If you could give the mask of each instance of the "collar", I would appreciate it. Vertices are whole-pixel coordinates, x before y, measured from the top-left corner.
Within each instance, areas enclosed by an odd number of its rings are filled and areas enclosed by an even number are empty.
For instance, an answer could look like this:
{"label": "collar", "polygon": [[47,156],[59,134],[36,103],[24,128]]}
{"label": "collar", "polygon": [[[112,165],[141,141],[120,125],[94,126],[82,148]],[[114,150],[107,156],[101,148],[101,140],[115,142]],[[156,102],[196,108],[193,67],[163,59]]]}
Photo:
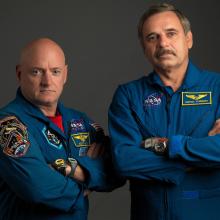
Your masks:
{"label": "collar", "polygon": [[[199,84],[201,77],[201,72],[203,72],[190,61],[189,62],[186,72],[184,80],[179,90],[179,91],[182,90],[188,89],[194,87],[198,84]],[[154,71],[150,73],[147,78],[147,83],[151,85],[156,85],[161,87],[165,87],[158,74]]]}
{"label": "collar", "polygon": [[[21,106],[22,111],[23,111],[28,115],[32,117],[36,118],[41,121],[42,121],[50,127],[61,135],[65,137],[63,132],[62,132],[60,128],[59,128],[47,117],[43,114],[41,110],[30,102],[22,95],[21,90],[22,89],[18,88],[15,101],[17,103]],[[68,124],[66,119],[65,118],[65,107],[59,102],[57,107],[57,111],[59,112],[63,119],[66,123],[64,123],[64,131],[68,131]]]}

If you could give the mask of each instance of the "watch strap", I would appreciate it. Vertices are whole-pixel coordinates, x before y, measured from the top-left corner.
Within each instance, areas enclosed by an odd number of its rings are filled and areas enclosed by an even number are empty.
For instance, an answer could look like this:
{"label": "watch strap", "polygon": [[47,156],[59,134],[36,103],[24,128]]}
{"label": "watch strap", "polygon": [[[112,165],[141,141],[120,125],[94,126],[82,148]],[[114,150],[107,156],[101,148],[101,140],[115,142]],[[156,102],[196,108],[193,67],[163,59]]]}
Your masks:
{"label": "watch strap", "polygon": [[77,166],[78,164],[77,160],[76,160],[73,158],[68,158],[67,163],[71,166],[71,170],[69,174],[68,175],[68,176],[72,176],[73,177]]}

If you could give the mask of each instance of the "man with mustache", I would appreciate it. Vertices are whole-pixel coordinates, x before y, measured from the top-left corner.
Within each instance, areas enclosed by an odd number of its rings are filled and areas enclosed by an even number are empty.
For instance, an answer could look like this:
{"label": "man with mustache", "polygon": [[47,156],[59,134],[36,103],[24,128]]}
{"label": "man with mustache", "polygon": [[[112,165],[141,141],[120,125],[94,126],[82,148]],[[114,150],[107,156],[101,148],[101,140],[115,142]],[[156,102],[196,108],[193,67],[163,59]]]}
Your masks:
{"label": "man with mustache", "polygon": [[219,102],[220,98],[220,75],[215,73],[199,69],[189,59],[189,51],[193,44],[193,38],[189,21],[183,14],[172,5],[164,3],[151,6],[141,17],[138,27],[138,35],[145,54],[154,69],[150,74],[139,79],[119,86],[113,98],[109,112],[109,126],[112,143],[112,148],[114,163],[120,175],[130,180],[131,200],[131,220],[160,220],[164,219],[187,220],[218,220],[220,215],[220,145],[219,126],[219,120],[212,129],[214,123],[220,116]]}
{"label": "man with mustache", "polygon": [[15,219],[20,220],[26,219],[31,220],[38,220],[42,219],[49,220],[86,220],[88,213],[88,194],[91,190],[102,191],[109,191],[118,186],[117,178],[113,173],[110,154],[108,148],[108,139],[105,135],[103,129],[84,114],[78,111],[64,107],[59,100],[61,94],[64,86],[67,80],[67,66],[64,53],[60,46],[52,40],[47,38],[41,38],[33,41],[25,46],[21,52],[19,64],[16,68],[16,73],[19,85],[16,97],[12,102],[0,110],[0,203],[0,219],[9,220]]}

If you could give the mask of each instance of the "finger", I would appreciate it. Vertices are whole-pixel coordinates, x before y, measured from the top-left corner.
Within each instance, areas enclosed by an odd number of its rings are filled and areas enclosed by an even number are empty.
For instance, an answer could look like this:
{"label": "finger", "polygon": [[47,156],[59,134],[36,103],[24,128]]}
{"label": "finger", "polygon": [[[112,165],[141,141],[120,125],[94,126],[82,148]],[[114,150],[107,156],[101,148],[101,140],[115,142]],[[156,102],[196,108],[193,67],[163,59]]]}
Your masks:
{"label": "finger", "polygon": [[99,153],[99,148],[100,150],[99,145],[96,144],[92,149],[91,156],[93,158],[97,158],[97,157]]}
{"label": "finger", "polygon": [[213,129],[209,131],[208,136],[214,136],[215,134],[215,129]]}
{"label": "finger", "polygon": [[89,147],[88,152],[87,150],[87,155],[88,157],[92,157],[94,149],[95,149],[95,144],[91,144]]}
{"label": "finger", "polygon": [[84,196],[88,196],[91,192],[90,190],[86,189],[83,194]]}
{"label": "finger", "polygon": [[215,123],[215,124],[211,130],[209,131],[208,135],[211,136],[215,135],[220,133],[220,120],[218,119]]}
{"label": "finger", "polygon": [[96,158],[100,156],[104,153],[104,146],[101,146],[103,145],[96,143],[92,143],[94,144],[91,144],[87,152],[87,156],[92,158]]}
{"label": "finger", "polygon": [[217,134],[220,134],[220,128],[218,127],[217,127],[213,129],[208,133],[209,136],[213,136]]}
{"label": "finger", "polygon": [[96,144],[96,146],[93,153],[93,158],[96,158],[100,156],[100,152],[102,151],[102,146],[100,144]]}
{"label": "finger", "polygon": [[217,119],[215,123],[216,124],[220,124],[220,119]]}
{"label": "finger", "polygon": [[103,152],[104,146],[102,144],[98,143],[97,142],[96,147],[94,152],[94,156],[95,158],[101,156],[102,152]]}
{"label": "finger", "polygon": [[105,147],[104,146],[100,146],[100,149],[98,157],[99,156],[100,156],[104,155],[105,151]]}

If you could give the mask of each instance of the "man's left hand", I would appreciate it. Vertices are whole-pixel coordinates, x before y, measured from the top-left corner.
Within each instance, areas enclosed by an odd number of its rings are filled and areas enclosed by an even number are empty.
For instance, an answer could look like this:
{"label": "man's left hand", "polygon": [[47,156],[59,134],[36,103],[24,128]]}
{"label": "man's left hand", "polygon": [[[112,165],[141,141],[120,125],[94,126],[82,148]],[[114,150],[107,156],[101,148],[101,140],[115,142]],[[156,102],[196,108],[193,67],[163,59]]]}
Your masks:
{"label": "man's left hand", "polygon": [[215,122],[215,123],[213,127],[209,132],[208,134],[209,136],[213,136],[217,134],[220,134],[220,119],[217,119]]}
{"label": "man's left hand", "polygon": [[95,143],[95,142],[91,144],[87,152],[87,156],[92,158],[94,159],[103,155],[105,146],[101,145],[103,144],[97,143]]}

